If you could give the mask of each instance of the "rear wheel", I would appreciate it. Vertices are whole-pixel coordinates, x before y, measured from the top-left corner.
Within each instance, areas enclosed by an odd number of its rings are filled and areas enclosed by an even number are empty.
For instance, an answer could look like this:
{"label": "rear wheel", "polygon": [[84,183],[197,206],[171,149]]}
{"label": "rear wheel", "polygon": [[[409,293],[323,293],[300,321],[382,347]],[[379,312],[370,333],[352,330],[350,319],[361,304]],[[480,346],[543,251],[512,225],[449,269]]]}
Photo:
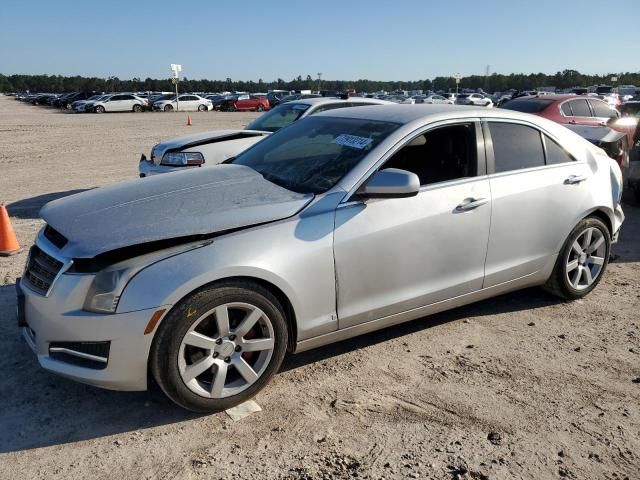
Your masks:
{"label": "rear wheel", "polygon": [[258,104],[257,108],[255,109],[259,112],[265,111],[264,110],[264,106],[262,104]]}
{"label": "rear wheel", "polygon": [[165,105],[164,109],[162,109],[166,112],[172,111],[173,110],[173,106],[171,105]]}
{"label": "rear wheel", "polygon": [[105,112],[105,108],[103,106],[99,105],[100,106],[96,106],[94,110],[97,113],[103,113]]}
{"label": "rear wheel", "polygon": [[171,400],[188,410],[205,413],[221,411],[241,403],[252,397],[265,386],[281,365],[286,349],[288,332],[282,306],[270,292],[259,285],[245,281],[227,281],[193,293],[172,310],[160,326],[154,340],[149,360],[152,373],[160,387]]}
{"label": "rear wheel", "polygon": [[135,104],[133,107],[133,112],[140,113],[138,112],[142,112],[142,106],[138,104]]}
{"label": "rear wheel", "polygon": [[580,222],[569,235],[557,259],[552,275],[545,286],[546,290],[562,298],[570,300],[583,297],[593,290],[601,279],[608,264],[611,242],[609,231],[602,221],[594,217],[588,217]]}

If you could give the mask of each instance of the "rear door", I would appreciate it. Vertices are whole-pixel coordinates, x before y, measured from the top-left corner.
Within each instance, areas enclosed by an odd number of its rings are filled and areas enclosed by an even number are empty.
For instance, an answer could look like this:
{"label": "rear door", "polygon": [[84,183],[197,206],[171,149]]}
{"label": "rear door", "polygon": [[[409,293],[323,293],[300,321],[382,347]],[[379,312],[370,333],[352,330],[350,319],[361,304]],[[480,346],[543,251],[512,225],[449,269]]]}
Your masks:
{"label": "rear door", "polygon": [[572,228],[577,224],[588,205],[592,183],[591,171],[585,161],[577,161],[560,146],[553,138],[526,122],[490,119],[484,125],[487,148],[487,165],[492,196],[492,209],[491,226],[485,271],[485,288],[534,274],[553,265],[557,254]]}
{"label": "rear door", "polygon": [[599,121],[593,115],[586,98],[579,98],[577,99],[570,100],[561,105],[562,119],[561,117],[562,123],[577,125],[598,126]]}

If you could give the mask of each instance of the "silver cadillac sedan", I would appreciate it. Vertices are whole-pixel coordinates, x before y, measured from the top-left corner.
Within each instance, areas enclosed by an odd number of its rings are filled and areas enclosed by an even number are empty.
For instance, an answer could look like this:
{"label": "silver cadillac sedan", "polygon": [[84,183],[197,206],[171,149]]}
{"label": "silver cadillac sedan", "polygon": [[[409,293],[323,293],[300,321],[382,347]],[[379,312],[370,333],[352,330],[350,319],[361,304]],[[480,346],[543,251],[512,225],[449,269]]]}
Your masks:
{"label": "silver cadillac sedan", "polygon": [[431,105],[401,105],[339,109],[307,117],[273,134],[222,165],[131,181],[50,202],[40,213],[46,223],[31,250],[18,290],[18,320],[24,336],[43,368],[72,379],[109,389],[144,390],[152,377],[173,402],[196,412],[213,412],[229,408],[255,395],[278,370],[286,352],[299,352],[521,288],[539,285],[567,300],[586,296],[601,280],[624,217],[620,205],[622,177],[618,165],[601,150],[559,124],[515,111]]}

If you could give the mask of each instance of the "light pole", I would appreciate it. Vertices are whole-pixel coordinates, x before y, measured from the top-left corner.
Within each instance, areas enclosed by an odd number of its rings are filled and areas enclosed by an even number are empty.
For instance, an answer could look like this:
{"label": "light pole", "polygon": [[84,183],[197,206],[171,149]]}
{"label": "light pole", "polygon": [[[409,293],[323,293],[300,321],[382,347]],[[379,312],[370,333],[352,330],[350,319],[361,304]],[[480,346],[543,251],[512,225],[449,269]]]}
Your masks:
{"label": "light pole", "polygon": [[176,97],[176,111],[179,111],[178,87],[179,80],[179,76],[182,69],[181,65],[179,64],[171,64],[170,66],[173,73],[173,77],[172,80],[175,85]]}
{"label": "light pole", "polygon": [[320,93],[321,81],[321,79],[322,73],[320,72],[317,73],[318,77],[318,93]]}

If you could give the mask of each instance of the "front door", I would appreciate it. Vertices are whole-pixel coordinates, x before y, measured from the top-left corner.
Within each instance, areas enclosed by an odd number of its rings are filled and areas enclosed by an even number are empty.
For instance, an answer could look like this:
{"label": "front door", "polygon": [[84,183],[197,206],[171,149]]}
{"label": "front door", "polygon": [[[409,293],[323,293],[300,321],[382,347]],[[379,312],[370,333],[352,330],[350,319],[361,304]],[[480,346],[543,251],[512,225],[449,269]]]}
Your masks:
{"label": "front door", "polygon": [[344,328],[406,311],[478,290],[482,287],[491,212],[491,195],[485,171],[483,143],[477,141],[479,130],[477,122],[468,121],[434,128],[418,135],[403,145],[381,168],[399,168],[417,173],[422,185],[419,195],[409,198],[360,200],[356,197],[337,208],[335,221],[334,248],[337,281],[339,327]]}

